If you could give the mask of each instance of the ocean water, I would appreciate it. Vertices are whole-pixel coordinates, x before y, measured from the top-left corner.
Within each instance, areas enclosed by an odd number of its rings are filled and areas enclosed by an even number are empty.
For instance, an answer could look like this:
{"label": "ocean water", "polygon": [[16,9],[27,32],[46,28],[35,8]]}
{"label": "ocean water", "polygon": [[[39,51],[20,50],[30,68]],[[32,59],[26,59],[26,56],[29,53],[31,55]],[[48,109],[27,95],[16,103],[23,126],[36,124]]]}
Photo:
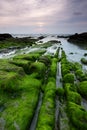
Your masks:
{"label": "ocean water", "polygon": [[14,37],[20,37],[18,38],[27,37],[36,37],[36,38],[40,36],[50,36],[54,37],[59,36],[67,36],[72,34],[10,34]]}
{"label": "ocean water", "polygon": [[33,38],[37,37],[36,38],[43,35],[43,36],[47,36],[51,34],[10,34],[14,37],[20,37],[18,38],[27,37],[35,37]]}

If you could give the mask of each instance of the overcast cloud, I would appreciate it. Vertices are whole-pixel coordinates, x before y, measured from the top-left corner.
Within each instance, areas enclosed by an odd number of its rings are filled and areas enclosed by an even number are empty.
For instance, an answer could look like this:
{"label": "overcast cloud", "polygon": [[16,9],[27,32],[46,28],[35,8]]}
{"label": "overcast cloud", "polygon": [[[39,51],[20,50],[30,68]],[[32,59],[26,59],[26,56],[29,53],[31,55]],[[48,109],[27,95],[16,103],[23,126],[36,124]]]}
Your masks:
{"label": "overcast cloud", "polygon": [[1,1],[0,2],[0,33],[6,32],[13,33],[69,33],[82,32],[87,31],[87,0],[3,0]]}

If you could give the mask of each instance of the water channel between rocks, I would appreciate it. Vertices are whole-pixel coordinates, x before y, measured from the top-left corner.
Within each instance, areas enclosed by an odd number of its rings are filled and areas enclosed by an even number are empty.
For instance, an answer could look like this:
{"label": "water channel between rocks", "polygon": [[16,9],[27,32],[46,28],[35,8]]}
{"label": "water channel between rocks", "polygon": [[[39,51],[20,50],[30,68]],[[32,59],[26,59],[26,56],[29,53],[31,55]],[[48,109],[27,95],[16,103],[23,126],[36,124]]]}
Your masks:
{"label": "water channel between rocks", "polygon": [[30,127],[29,130],[35,130],[36,128],[38,117],[39,111],[41,107],[43,94],[44,93],[40,92],[39,100],[38,103],[34,116]]}
{"label": "water channel between rocks", "polygon": [[82,97],[81,105],[87,112],[87,100],[86,100],[83,98]]}
{"label": "water channel between rocks", "polygon": [[[61,72],[61,62],[57,62],[57,67],[56,80],[56,88],[61,87],[62,87],[61,77],[62,79]],[[55,130],[56,130],[60,129],[58,127],[58,123],[59,121],[58,120],[59,114],[60,102],[58,98],[58,96],[56,96],[56,101],[55,99],[56,105],[55,118]],[[61,49],[59,49],[59,53],[58,58],[61,58]]]}

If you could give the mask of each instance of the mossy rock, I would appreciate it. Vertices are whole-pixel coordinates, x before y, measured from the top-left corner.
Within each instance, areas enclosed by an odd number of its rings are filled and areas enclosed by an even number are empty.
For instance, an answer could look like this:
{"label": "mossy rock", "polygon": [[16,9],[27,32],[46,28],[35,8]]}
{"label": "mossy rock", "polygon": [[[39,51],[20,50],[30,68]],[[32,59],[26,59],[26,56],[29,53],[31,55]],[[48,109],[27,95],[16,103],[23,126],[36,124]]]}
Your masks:
{"label": "mossy rock", "polygon": [[62,76],[66,75],[66,74],[70,73],[70,71],[68,67],[64,64],[62,64],[61,68],[62,66]]}
{"label": "mossy rock", "polygon": [[82,72],[83,71],[78,69],[75,73],[78,80],[81,81],[86,81],[87,79],[87,74],[85,74]]}
{"label": "mossy rock", "polygon": [[72,124],[79,130],[84,130],[82,129],[87,130],[87,113],[81,106],[76,104],[72,102],[69,102],[68,105],[68,110],[67,108],[68,112],[68,115]]}
{"label": "mossy rock", "polygon": [[42,62],[47,66],[51,64],[51,59],[47,56],[42,56],[39,58],[39,62]]}
{"label": "mossy rock", "polygon": [[23,68],[26,74],[29,74],[30,72],[29,68],[31,63],[32,62],[27,60],[21,59],[14,59],[16,60],[11,60],[10,63],[15,64],[15,65]]}
{"label": "mossy rock", "polygon": [[64,50],[62,50],[62,58],[66,58],[66,55]]}
{"label": "mossy rock", "polygon": [[74,83],[74,75],[70,73],[69,73],[65,75],[63,79],[64,83]]}
{"label": "mossy rock", "polygon": [[32,54],[36,54],[34,53],[42,55],[47,51],[43,49],[44,50],[39,49],[41,50],[36,50],[36,51],[29,53]]}
{"label": "mossy rock", "polygon": [[80,63],[76,62],[74,64],[74,71],[78,70],[82,70],[82,65]]}
{"label": "mossy rock", "polygon": [[63,88],[60,88],[60,87],[56,89],[56,93],[58,96],[61,102],[62,98],[63,100],[65,95],[63,94],[65,93]]}
{"label": "mossy rock", "polygon": [[77,104],[81,104],[81,98],[80,94],[74,91],[72,91],[72,85],[68,83],[65,84],[65,89],[64,87],[66,96],[68,102],[73,102]]}
{"label": "mossy rock", "polygon": [[18,91],[20,88],[19,87],[19,83],[20,77],[17,73],[13,72],[10,72],[0,71],[0,89],[5,91],[10,92]]}
{"label": "mossy rock", "polygon": [[45,97],[43,98],[55,98],[56,93],[55,95],[56,90],[55,87],[56,89],[55,82],[54,84],[51,80],[50,82],[48,82],[47,86],[46,86],[44,94],[45,94]]}
{"label": "mossy rock", "polygon": [[82,63],[87,65],[87,59],[83,58],[81,58],[81,61]]}
{"label": "mossy rock", "polygon": [[72,68],[71,66],[73,66],[69,63],[71,62],[69,62],[65,59],[66,60],[62,59],[61,65],[62,75],[63,76],[68,73],[71,73],[69,72],[73,69]]}
{"label": "mossy rock", "polygon": [[87,56],[87,53],[84,53],[84,56]]}
{"label": "mossy rock", "polygon": [[69,93],[67,95],[67,100],[75,103],[80,105],[81,103],[81,98],[80,94],[76,93],[78,92],[69,91]]}
{"label": "mossy rock", "polygon": [[74,64],[73,63],[68,61],[68,66],[70,71],[73,71],[74,69]]}
{"label": "mossy rock", "polygon": [[59,113],[58,124],[58,128],[61,130],[71,130],[69,119],[67,115],[66,108],[66,104],[64,103],[60,105],[59,109]]}
{"label": "mossy rock", "polygon": [[43,130],[41,129],[46,130],[53,130],[54,129],[55,119],[55,93],[56,87],[54,82],[52,81],[50,81],[46,86],[44,94],[43,100],[39,114],[37,125],[37,126],[36,130]]}
{"label": "mossy rock", "polygon": [[87,99],[87,81],[82,81],[84,82],[80,82],[78,85],[78,91],[83,97]]}
{"label": "mossy rock", "polygon": [[25,74],[25,73],[22,67],[19,67],[13,64],[9,63],[9,60],[2,60],[4,59],[0,60],[0,70],[10,72],[16,72],[20,74],[22,76],[26,75]]}
{"label": "mossy rock", "polygon": [[26,60],[35,61],[39,58],[40,54],[38,53],[31,53],[27,54],[24,54],[15,56],[13,59],[25,59]]}
{"label": "mossy rock", "polygon": [[79,93],[72,91],[71,90],[71,85],[67,84],[66,83],[65,89],[67,100],[68,101],[69,101],[73,102],[77,104],[81,104],[81,97]]}
{"label": "mossy rock", "polygon": [[52,77],[56,77],[57,65],[57,58],[53,58],[52,61],[52,63],[50,67],[50,76]]}
{"label": "mossy rock", "polygon": [[30,125],[36,109],[39,97],[41,82],[42,81],[29,77],[31,76],[27,76],[23,78],[22,78],[20,83],[19,86],[21,89],[21,93],[19,97],[13,99],[13,98],[7,96],[7,98],[6,107],[4,111],[0,113],[0,117],[4,119],[5,121],[4,129],[9,130],[14,130],[18,129],[22,130],[29,129]]}
{"label": "mossy rock", "polygon": [[30,73],[32,74],[33,73],[37,73],[38,75],[37,74],[38,77],[36,78],[43,78],[45,76],[45,72],[46,68],[45,64],[41,62],[35,62],[31,64],[30,67]]}
{"label": "mossy rock", "polygon": [[61,58],[61,64],[67,64],[67,59],[65,58]]}
{"label": "mossy rock", "polygon": [[54,56],[55,58],[59,58],[59,54],[60,48],[59,46],[57,50],[56,51],[56,52]]}

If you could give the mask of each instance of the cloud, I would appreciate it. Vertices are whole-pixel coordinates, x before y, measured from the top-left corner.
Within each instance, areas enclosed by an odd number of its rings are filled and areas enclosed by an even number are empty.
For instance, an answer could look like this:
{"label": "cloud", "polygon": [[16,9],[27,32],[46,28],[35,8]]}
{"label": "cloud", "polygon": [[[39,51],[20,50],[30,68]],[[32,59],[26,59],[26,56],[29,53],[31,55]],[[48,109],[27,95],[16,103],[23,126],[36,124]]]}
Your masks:
{"label": "cloud", "polygon": [[[57,30],[57,28],[63,30],[64,30],[64,26],[66,29],[66,25],[68,29],[68,26],[77,24],[87,22],[87,14],[86,16],[87,8],[87,4],[86,0],[62,0],[64,1],[58,0],[22,0],[2,0],[4,1],[0,1],[0,28],[3,28],[5,31],[5,28],[10,28],[14,30],[14,27],[19,28],[23,28],[23,31],[26,26],[29,30],[30,27],[32,31],[37,30],[41,30],[41,27],[43,30],[47,30],[48,28],[49,32],[52,28],[52,30]],[[51,29],[49,29],[50,27]]]}
{"label": "cloud", "polygon": [[74,12],[73,14],[77,16],[82,15],[82,12]]}
{"label": "cloud", "polygon": [[20,0],[19,1],[13,0],[15,1],[9,0],[3,0],[0,4],[1,9],[0,14],[0,18],[2,22],[5,21],[7,22],[6,25],[9,21],[12,25],[13,21],[15,24],[21,21],[25,22],[23,21],[25,21],[26,24],[27,20],[29,24],[30,22],[30,21],[34,20],[34,21],[38,19],[38,20],[43,19],[43,20],[45,19],[46,21],[46,17],[48,20],[48,16],[52,21],[52,17],[54,18],[55,16],[60,18],[61,14],[63,11],[65,6],[66,0],[64,0],[64,3],[61,3],[61,0],[50,0],[50,2],[47,0],[41,1],[43,0],[24,0],[26,1]]}

